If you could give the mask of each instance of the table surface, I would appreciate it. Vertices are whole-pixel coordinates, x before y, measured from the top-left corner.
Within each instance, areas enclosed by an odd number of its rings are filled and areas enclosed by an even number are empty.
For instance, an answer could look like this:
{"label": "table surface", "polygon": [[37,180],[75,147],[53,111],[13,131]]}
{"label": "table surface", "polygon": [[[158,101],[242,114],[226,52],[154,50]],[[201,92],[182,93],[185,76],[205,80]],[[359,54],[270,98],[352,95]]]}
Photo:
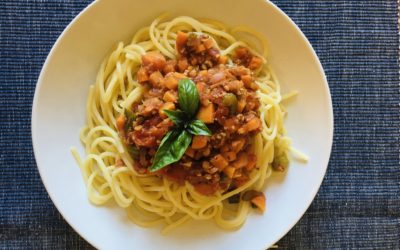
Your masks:
{"label": "table surface", "polygon": [[[276,244],[283,249],[334,249],[341,248],[400,249],[400,166],[399,155],[400,119],[398,2],[393,0],[272,0],[292,18],[307,36],[321,60],[327,76],[332,97],[335,121],[335,129],[332,153],[327,173],[319,192],[307,212],[292,230]],[[89,0],[0,0],[0,164],[1,168],[0,183],[0,248],[19,248],[84,249],[92,247],[72,230],[59,214],[46,193],[38,174],[31,143],[30,122],[32,102],[37,79],[45,59],[57,37],[73,18],[92,1]]]}

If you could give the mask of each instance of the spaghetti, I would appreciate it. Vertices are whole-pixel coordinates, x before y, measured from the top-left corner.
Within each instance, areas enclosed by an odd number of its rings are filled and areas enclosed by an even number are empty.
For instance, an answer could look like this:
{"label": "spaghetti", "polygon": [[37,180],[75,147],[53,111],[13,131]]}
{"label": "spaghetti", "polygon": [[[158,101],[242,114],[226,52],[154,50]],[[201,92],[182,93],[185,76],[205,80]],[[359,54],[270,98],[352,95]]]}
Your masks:
{"label": "spaghetti", "polygon": [[[126,209],[130,219],[139,226],[152,227],[161,224],[165,225],[162,231],[163,235],[188,220],[214,220],[219,227],[226,229],[237,229],[244,223],[252,205],[240,198],[236,205],[228,205],[228,200],[247,190],[255,190],[260,191],[273,169],[280,170],[287,164],[287,153],[290,148],[290,142],[283,125],[283,120],[286,113],[281,105],[282,100],[279,82],[267,63],[266,58],[268,53],[265,40],[261,35],[254,31],[244,27],[229,29],[219,22],[204,19],[200,21],[186,16],[180,16],[168,21],[163,17],[155,19],[150,26],[140,29],[133,37],[132,41],[125,46],[121,41],[117,47],[102,63],[95,83],[90,86],[86,108],[87,118],[85,127],[81,130],[80,139],[85,147],[86,157],[81,159],[76,149],[72,148],[72,153],[80,168],[86,185],[89,199],[93,204],[102,205],[112,199],[121,207]],[[213,39],[222,56],[226,56],[228,65],[234,65],[232,59],[237,49],[244,47],[262,60],[262,66],[254,72],[257,89],[256,93],[260,103],[258,110],[261,123],[260,131],[251,138],[250,149],[257,157],[256,167],[251,172],[248,181],[232,190],[218,191],[211,195],[201,195],[188,181],[182,185],[160,176],[141,173],[135,170],[135,161],[120,136],[116,127],[118,117],[134,104],[140,102],[149,89],[138,82],[137,75],[142,63],[142,57],[149,51],[158,51],[166,58],[174,60],[177,56],[175,42],[180,31],[205,34]],[[252,40],[244,40],[250,35],[257,43]]]}

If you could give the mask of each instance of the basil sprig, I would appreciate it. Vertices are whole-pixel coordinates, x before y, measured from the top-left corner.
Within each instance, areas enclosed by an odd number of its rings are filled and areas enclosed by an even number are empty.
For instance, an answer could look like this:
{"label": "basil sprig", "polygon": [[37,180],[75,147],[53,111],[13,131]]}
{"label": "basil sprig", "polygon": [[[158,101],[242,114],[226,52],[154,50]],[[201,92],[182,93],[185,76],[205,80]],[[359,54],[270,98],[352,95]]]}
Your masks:
{"label": "basil sprig", "polygon": [[193,117],[197,112],[199,104],[199,98],[200,100],[199,94],[195,85],[192,80],[188,79],[181,79],[178,85],[178,91],[179,103],[180,107],[189,117]]}
{"label": "basil sprig", "polygon": [[179,127],[183,126],[185,122],[186,119],[187,121],[187,117],[186,113],[180,110],[163,110],[163,111],[173,123]]}
{"label": "basil sprig", "polygon": [[194,120],[193,120],[188,124],[186,129],[187,129],[188,132],[194,135],[202,135],[209,136],[211,135],[211,131],[208,128],[201,120],[196,119]]}
{"label": "basil sprig", "polygon": [[178,93],[180,110],[163,110],[170,120],[174,122],[175,128],[164,136],[154,157],[151,165],[149,169],[152,172],[159,170],[170,164],[171,164],[180,160],[189,146],[192,140],[192,135],[198,135],[211,136],[211,132],[201,120],[195,119],[195,116],[198,110],[200,100],[198,91],[193,81],[189,79],[181,79],[178,84]]}

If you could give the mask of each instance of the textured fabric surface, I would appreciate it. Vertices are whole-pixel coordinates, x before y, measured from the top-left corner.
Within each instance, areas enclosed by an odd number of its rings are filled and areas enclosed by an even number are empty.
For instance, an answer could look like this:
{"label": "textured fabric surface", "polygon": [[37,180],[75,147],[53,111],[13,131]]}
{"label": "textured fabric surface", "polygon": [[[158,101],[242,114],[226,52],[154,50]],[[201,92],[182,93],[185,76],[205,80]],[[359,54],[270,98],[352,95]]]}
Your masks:
{"label": "textured fabric surface", "polygon": [[[328,171],[318,195],[302,219],[288,234],[277,243],[281,249],[336,249],[341,248],[400,249],[400,194],[399,133],[400,129],[399,108],[399,44],[397,0],[272,0],[296,22],[311,42],[323,65],[328,79],[333,101],[335,124],[334,142]],[[43,63],[55,40],[67,25],[90,1],[86,0],[0,0],[0,235],[0,248],[9,249],[25,248],[79,249],[92,247],[77,235],[58,213],[48,196],[39,177],[33,155],[30,130],[30,115],[36,81]]]}

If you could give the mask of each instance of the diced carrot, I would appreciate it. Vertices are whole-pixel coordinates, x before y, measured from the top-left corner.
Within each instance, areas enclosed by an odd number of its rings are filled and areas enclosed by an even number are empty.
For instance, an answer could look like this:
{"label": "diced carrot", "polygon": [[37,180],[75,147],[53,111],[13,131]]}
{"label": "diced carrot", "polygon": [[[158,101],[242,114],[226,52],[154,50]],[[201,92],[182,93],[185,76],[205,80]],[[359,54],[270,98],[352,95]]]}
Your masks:
{"label": "diced carrot", "polygon": [[168,62],[167,60],[165,67],[163,69],[163,73],[166,74],[170,72],[174,72],[175,71],[176,61],[174,60],[169,60]]}
{"label": "diced carrot", "polygon": [[241,99],[238,101],[237,112],[240,113],[244,110],[244,109],[246,105],[246,101],[245,99]]}
{"label": "diced carrot", "polygon": [[206,136],[199,135],[195,135],[194,137],[193,135],[192,143],[191,147],[194,149],[199,149],[203,148],[207,145],[208,139],[208,137]]}
{"label": "diced carrot", "polygon": [[218,60],[219,64],[226,64],[228,58],[225,56],[220,56]]}
{"label": "diced carrot", "polygon": [[203,43],[206,49],[208,49],[212,48],[215,44],[214,40],[210,38],[209,38],[205,40],[204,39]]}
{"label": "diced carrot", "polygon": [[149,77],[147,72],[145,68],[140,68],[137,73],[137,79],[139,83],[145,82],[149,80]]}
{"label": "diced carrot", "polygon": [[234,161],[236,158],[236,153],[232,151],[227,151],[229,152],[224,152],[223,155],[228,161]]}
{"label": "diced carrot", "polygon": [[246,56],[249,52],[247,48],[243,47],[238,47],[235,51],[237,57],[241,57]]}
{"label": "diced carrot", "polygon": [[206,48],[204,44],[200,44],[200,45],[196,47],[196,52],[199,53],[206,50]]}
{"label": "diced carrot", "polygon": [[198,76],[203,76],[204,77],[208,76],[208,70],[201,70],[200,72],[199,70]]}
{"label": "diced carrot", "polygon": [[173,75],[178,81],[182,79],[187,78],[187,76],[181,73],[177,72],[174,72],[172,73]]}
{"label": "diced carrot", "polygon": [[239,138],[239,139],[232,142],[232,147],[234,152],[237,153],[242,149],[245,144],[246,140],[245,142],[245,138]]}
{"label": "diced carrot", "polygon": [[255,167],[257,162],[257,158],[255,154],[248,154],[248,159],[247,157],[248,162],[246,166],[244,167],[249,171],[250,171]]}
{"label": "diced carrot", "polygon": [[166,91],[163,97],[163,100],[167,102],[177,102],[178,98],[177,94],[176,93],[176,92],[169,90],[170,91]]}
{"label": "diced carrot", "polygon": [[159,110],[159,115],[163,118],[167,118],[167,116],[164,112],[164,110],[174,110],[175,108],[175,104],[171,102],[166,102],[166,104],[165,102]]}
{"label": "diced carrot", "polygon": [[215,113],[214,111],[214,107],[212,103],[210,103],[210,104],[204,107],[203,106],[201,107],[200,108],[197,115],[197,118],[205,123],[213,123],[214,121],[214,117]]}
{"label": "diced carrot", "polygon": [[255,205],[261,212],[264,212],[265,211],[266,203],[266,199],[264,194],[262,192],[261,195],[259,195],[251,199],[251,203]]}
{"label": "diced carrot", "polygon": [[189,66],[188,62],[186,58],[182,58],[180,59],[179,59],[177,64],[178,66],[179,71],[181,72],[185,71],[188,67]]}
{"label": "diced carrot", "polygon": [[222,170],[228,166],[228,161],[220,154],[215,155],[211,160],[210,159],[211,164],[218,168],[218,169]]}
{"label": "diced carrot", "polygon": [[238,156],[237,160],[233,163],[233,167],[237,169],[244,167],[248,164],[248,161],[247,156],[245,152],[241,152]]}
{"label": "diced carrot", "polygon": [[261,67],[262,63],[261,57],[260,59],[258,56],[253,56],[250,61],[248,68],[252,70],[256,70]]}
{"label": "diced carrot", "polygon": [[258,85],[254,82],[251,82],[250,87],[252,90],[258,90],[259,89]]}
{"label": "diced carrot", "polygon": [[185,153],[186,155],[192,158],[193,158],[195,154],[195,150],[193,148],[189,147],[188,147]]}
{"label": "diced carrot", "polygon": [[187,33],[180,31],[177,33],[176,44],[176,48],[179,54],[180,52],[181,54],[181,50],[184,46],[188,39],[188,33]]}
{"label": "diced carrot", "polygon": [[178,84],[178,80],[174,75],[173,73],[170,73],[166,75],[164,80],[163,83],[167,88],[173,90],[173,89],[177,89]]}
{"label": "diced carrot", "polygon": [[159,86],[163,78],[163,77],[160,71],[156,71],[152,73],[149,78],[149,82],[155,87]]}
{"label": "diced carrot", "polygon": [[223,170],[224,173],[230,178],[232,178],[235,172],[235,168],[228,166],[229,167],[225,167]]}
{"label": "diced carrot", "polygon": [[183,74],[176,72],[169,72],[165,77],[164,82],[163,80],[163,85],[169,89],[173,90],[178,88],[177,87],[179,82],[179,80],[186,78],[187,77]]}
{"label": "diced carrot", "polygon": [[147,53],[142,56],[142,65],[154,71],[158,70],[162,70],[166,64],[166,60],[164,56],[159,52],[155,51],[152,51]]}
{"label": "diced carrot", "polygon": [[249,132],[259,129],[261,126],[261,121],[257,118],[253,118],[255,119],[252,119],[244,125],[245,132]]}
{"label": "diced carrot", "polygon": [[163,105],[163,109],[170,110],[174,110],[175,108],[175,104],[171,102],[167,102]]}
{"label": "diced carrot", "polygon": [[249,75],[242,75],[241,78],[242,82],[243,82],[245,87],[248,88],[250,88],[252,81],[252,77]]}
{"label": "diced carrot", "polygon": [[117,118],[116,122],[116,126],[118,131],[122,132],[124,129],[125,123],[126,121],[125,116],[121,115]]}

